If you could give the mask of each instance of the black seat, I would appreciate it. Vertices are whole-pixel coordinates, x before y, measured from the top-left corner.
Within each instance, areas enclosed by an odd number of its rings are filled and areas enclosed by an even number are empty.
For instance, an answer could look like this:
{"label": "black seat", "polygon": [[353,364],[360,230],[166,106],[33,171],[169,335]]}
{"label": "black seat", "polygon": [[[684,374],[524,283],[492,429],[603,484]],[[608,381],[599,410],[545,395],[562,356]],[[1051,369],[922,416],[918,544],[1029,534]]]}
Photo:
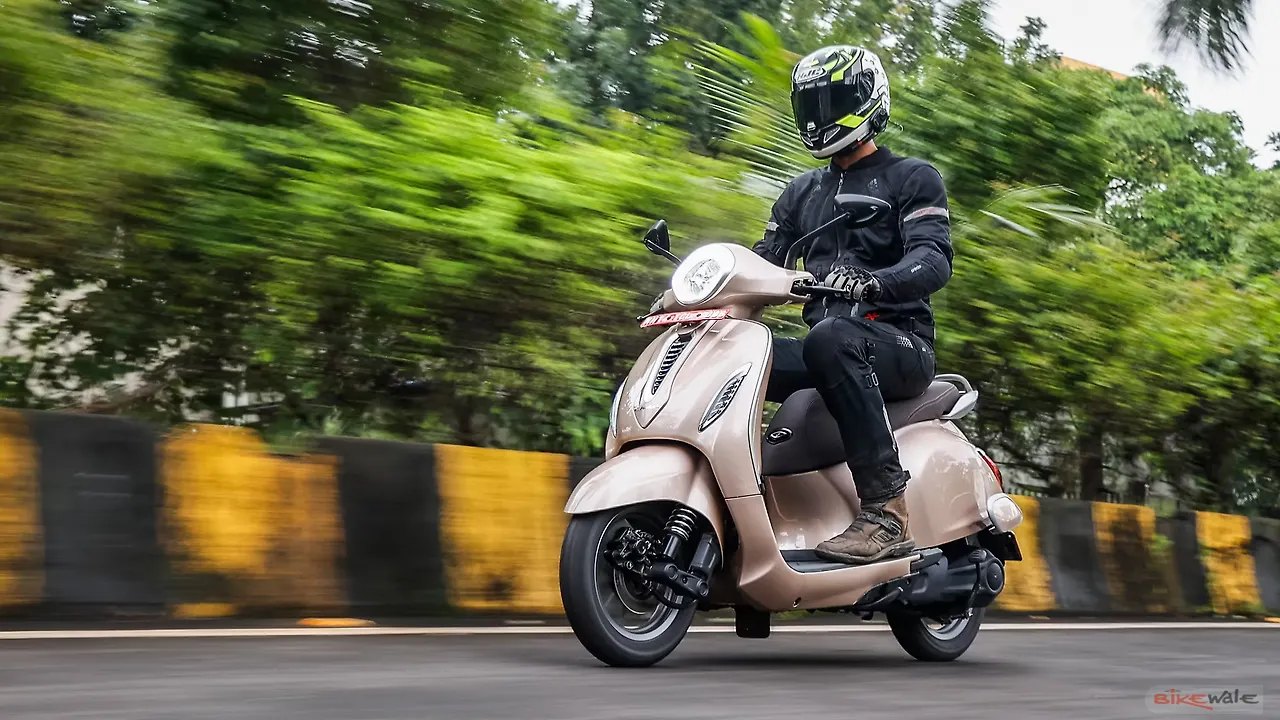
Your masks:
{"label": "black seat", "polygon": [[[845,450],[836,424],[816,390],[802,390],[791,395],[778,410],[768,428],[762,454],[763,474],[767,476],[791,475],[829,467],[845,460]],[[896,430],[907,425],[938,419],[952,409],[961,395],[959,388],[949,382],[935,381],[922,395],[908,400],[886,403],[891,426]]]}

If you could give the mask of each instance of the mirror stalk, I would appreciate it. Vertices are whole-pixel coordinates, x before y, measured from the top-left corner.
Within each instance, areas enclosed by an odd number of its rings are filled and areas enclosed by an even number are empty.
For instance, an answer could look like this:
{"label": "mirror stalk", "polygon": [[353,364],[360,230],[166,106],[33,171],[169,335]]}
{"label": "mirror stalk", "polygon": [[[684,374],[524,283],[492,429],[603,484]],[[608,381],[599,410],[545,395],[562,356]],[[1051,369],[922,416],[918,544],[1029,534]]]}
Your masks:
{"label": "mirror stalk", "polygon": [[659,255],[667,259],[677,266],[681,263],[681,259],[666,249],[648,239],[644,239],[644,244],[652,253]]}
{"label": "mirror stalk", "polygon": [[811,240],[815,238],[837,224],[844,222],[849,218],[849,213],[843,213],[832,220],[828,222],[811,232],[803,236],[791,245],[785,258],[783,268],[792,269],[799,254]]}

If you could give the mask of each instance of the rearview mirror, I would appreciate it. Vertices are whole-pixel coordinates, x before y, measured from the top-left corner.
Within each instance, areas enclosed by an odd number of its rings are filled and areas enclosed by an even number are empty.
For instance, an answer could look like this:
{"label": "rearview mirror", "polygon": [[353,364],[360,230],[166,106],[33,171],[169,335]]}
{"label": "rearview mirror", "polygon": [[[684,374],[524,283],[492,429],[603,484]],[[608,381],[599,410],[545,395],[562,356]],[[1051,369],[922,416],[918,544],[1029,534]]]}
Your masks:
{"label": "rearview mirror", "polygon": [[860,228],[874,225],[887,216],[892,209],[891,205],[885,201],[871,196],[855,194],[843,194],[835,196],[835,204],[840,211],[848,215],[846,225],[853,228]]}
{"label": "rearview mirror", "polygon": [[647,246],[656,247],[668,252],[670,251],[670,239],[668,227],[665,220],[658,220],[646,233],[644,237],[644,241]]}
{"label": "rearview mirror", "polygon": [[643,240],[644,244],[652,253],[664,257],[678,265],[681,260],[670,252],[670,239],[668,227],[665,220],[658,220],[646,233]]}

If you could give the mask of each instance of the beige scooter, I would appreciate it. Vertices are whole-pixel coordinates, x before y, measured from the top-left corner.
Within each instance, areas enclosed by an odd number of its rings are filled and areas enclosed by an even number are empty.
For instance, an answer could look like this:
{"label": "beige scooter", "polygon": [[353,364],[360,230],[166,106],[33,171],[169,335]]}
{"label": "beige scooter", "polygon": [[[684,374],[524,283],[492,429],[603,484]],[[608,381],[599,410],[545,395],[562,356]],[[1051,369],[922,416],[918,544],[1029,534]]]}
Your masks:
{"label": "beige scooter", "polygon": [[[771,331],[759,321],[765,308],[836,293],[806,273],[774,266],[739,244],[701,246],[682,262],[672,254],[665,223],[659,222],[645,235],[646,246],[678,264],[660,312],[643,318],[641,326],[665,329],[643,353],[614,399],[604,462],[580,482],[565,505],[571,516],[559,561],[561,593],[568,620],[581,643],[600,660],[614,666],[648,666],[660,661],[682,641],[698,610],[733,608],[740,637],[767,637],[770,613],[802,609],[884,615],[902,647],[920,660],[951,660],[963,654],[976,636],[984,611],[1004,587],[1004,561],[1022,559],[1012,531],[1022,520],[1020,509],[1002,489],[998,467],[953,424],[974,409],[978,394],[963,377],[941,375],[921,397],[887,406],[904,468],[910,472],[907,499],[916,550],[910,555],[861,566],[824,562],[812,552],[816,544],[846,530],[858,510],[858,500],[835,423],[815,390],[792,394],[763,430],[764,395],[772,360]],[[835,201],[842,215],[797,243],[790,255],[837,221],[859,228],[879,222],[890,209],[882,200],[860,195],[840,195]]]}

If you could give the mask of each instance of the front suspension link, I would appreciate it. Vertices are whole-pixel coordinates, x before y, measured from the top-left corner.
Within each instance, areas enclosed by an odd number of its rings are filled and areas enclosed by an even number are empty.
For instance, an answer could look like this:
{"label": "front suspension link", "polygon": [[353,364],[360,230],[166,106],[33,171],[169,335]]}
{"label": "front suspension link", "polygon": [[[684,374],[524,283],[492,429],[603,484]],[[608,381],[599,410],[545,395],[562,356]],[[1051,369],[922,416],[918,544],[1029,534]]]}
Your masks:
{"label": "front suspension link", "polygon": [[694,537],[697,517],[686,508],[677,508],[665,528],[664,538],[660,540],[647,532],[628,527],[610,544],[605,557],[613,566],[633,576],[652,597],[666,606],[681,610],[694,606],[709,595],[709,579],[720,563],[719,547],[713,532],[706,532],[701,535],[688,571],[679,567],[675,561],[683,544]]}

